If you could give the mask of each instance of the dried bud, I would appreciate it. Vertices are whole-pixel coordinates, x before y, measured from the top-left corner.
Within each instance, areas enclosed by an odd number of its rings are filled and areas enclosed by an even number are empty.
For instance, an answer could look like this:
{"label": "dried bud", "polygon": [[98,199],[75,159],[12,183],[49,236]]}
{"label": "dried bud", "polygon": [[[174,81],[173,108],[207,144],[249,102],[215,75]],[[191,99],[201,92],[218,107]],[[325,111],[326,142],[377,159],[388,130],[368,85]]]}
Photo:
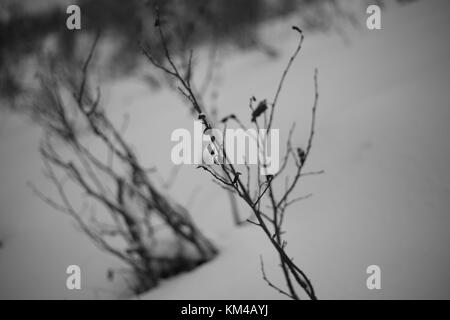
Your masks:
{"label": "dried bud", "polygon": [[296,26],[292,26],[292,29],[297,31],[301,34],[302,34],[302,30]]}
{"label": "dried bud", "polygon": [[262,100],[258,105],[256,109],[252,112],[252,117],[251,121],[254,122],[255,122],[257,117],[258,117],[262,114],[267,110],[267,104],[266,100]]}
{"label": "dried bud", "polygon": [[305,160],[306,156],[306,154],[304,150],[300,148],[297,148],[297,152],[298,156],[300,159],[301,164],[303,164]]}
{"label": "dried bud", "polygon": [[238,179],[241,174],[240,172],[236,172],[236,174],[233,180],[232,184],[236,184],[238,180]]}

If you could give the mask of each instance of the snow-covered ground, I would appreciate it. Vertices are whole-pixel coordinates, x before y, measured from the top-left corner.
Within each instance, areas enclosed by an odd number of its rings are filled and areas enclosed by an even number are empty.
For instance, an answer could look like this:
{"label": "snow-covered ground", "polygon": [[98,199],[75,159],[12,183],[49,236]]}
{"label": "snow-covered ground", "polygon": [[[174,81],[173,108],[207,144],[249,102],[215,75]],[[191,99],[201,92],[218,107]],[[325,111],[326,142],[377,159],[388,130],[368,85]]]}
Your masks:
{"label": "snow-covered ground", "polygon": [[[315,196],[292,207],[286,221],[288,251],[311,278],[319,298],[369,298],[450,298],[450,251],[450,172],[446,167],[450,162],[450,70],[448,36],[450,2],[442,0],[416,2],[399,8],[392,5],[382,16],[382,31],[348,31],[345,41],[338,35],[307,34],[303,49],[291,71],[280,99],[274,126],[285,136],[292,121],[298,122],[294,143],[305,145],[313,97],[313,69],[318,66],[320,98],[316,136],[309,164],[309,170],[325,169],[324,175],[305,178],[297,191],[298,195],[312,192]],[[113,298],[123,292],[124,282],[109,283],[105,277],[106,268],[119,265],[116,260],[98,251],[81,232],[76,231],[71,220],[54,211],[33,196],[25,182],[30,181],[48,191],[52,189],[43,181],[37,147],[40,131],[19,118],[3,115],[0,120],[0,239],[5,243],[0,252],[0,298]],[[194,270],[161,283],[160,287],[137,298],[148,299],[196,298],[211,299],[244,299],[283,298],[262,281],[258,255],[263,254],[267,274],[274,282],[283,283],[275,255],[260,230],[253,226],[238,228],[233,227],[227,196],[205,174],[192,167],[183,167],[170,193],[178,201],[187,205],[200,226],[217,244],[221,252],[215,260]],[[118,121],[124,112],[130,112],[131,123],[126,136],[136,147],[145,163],[157,166],[165,176],[170,170],[170,133],[177,128],[191,128],[193,124],[178,98],[165,91],[150,91],[137,79],[120,81],[108,86],[104,95],[112,116]],[[218,104],[221,115],[236,113],[248,117],[247,103],[250,96],[270,99],[274,93],[279,76],[296,44],[296,34],[289,30],[295,19],[264,27],[265,40],[279,49],[280,58],[272,59],[257,51],[223,56]],[[65,287],[65,268],[72,263],[80,265],[82,272],[82,291],[68,291]],[[381,290],[368,290],[366,286],[366,267],[373,264],[381,266]],[[240,206],[241,214],[246,215],[246,206]]]}

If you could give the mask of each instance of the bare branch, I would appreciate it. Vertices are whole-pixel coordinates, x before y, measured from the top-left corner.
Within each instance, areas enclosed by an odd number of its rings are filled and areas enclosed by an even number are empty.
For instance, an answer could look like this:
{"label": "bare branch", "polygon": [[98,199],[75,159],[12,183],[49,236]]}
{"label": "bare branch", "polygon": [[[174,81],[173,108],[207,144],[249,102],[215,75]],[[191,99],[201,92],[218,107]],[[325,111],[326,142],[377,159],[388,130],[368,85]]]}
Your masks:
{"label": "bare branch", "polygon": [[276,290],[280,293],[287,296],[292,299],[295,299],[292,295],[279,288],[279,287],[273,284],[267,277],[265,272],[263,259],[261,255],[260,256],[260,260],[261,270],[264,281],[271,287]]}

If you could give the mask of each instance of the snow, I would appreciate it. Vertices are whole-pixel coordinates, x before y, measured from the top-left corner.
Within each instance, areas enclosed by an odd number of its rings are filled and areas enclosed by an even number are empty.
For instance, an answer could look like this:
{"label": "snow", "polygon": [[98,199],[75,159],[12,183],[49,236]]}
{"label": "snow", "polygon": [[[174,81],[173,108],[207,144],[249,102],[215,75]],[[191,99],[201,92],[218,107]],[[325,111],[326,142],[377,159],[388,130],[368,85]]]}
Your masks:
{"label": "snow", "polygon": [[[291,122],[296,121],[295,145],[305,145],[313,99],[313,71],[318,66],[320,100],[317,118],[317,132],[307,170],[326,170],[324,175],[304,178],[295,195],[314,193],[313,197],[293,206],[286,217],[287,251],[312,280],[319,299],[390,299],[449,298],[450,236],[450,172],[446,167],[450,161],[450,90],[450,48],[448,44],[448,0],[415,2],[401,7],[389,6],[382,16],[382,31],[363,30],[346,32],[346,40],[335,34],[307,34],[303,48],[290,73],[279,101],[274,127],[285,137]],[[33,196],[25,182],[30,181],[48,191],[53,190],[43,181],[37,147],[40,130],[14,116],[2,114],[0,132],[0,169],[1,187],[0,238],[5,243],[0,252],[0,298],[120,298],[126,286],[122,281],[111,283],[106,280],[106,268],[121,266],[119,262],[96,249],[82,233],[78,232],[69,218],[55,212]],[[284,299],[281,295],[266,285],[262,279],[259,256],[263,256],[267,275],[276,283],[283,284],[276,256],[261,231],[251,225],[238,228],[233,226],[227,195],[202,172],[186,165],[180,172],[175,185],[166,192],[188,207],[201,228],[219,246],[220,254],[217,258],[191,272],[163,281],[159,287],[136,298],[147,299]],[[104,95],[112,116],[118,124],[124,113],[129,112],[131,124],[125,136],[136,148],[144,163],[157,166],[161,176],[167,177],[170,170],[170,133],[177,128],[192,128],[193,123],[180,101],[165,90],[151,92],[137,79],[125,79],[107,86]],[[234,54],[224,53],[219,90],[218,106],[221,115],[233,113],[248,117],[247,99],[252,96],[271,99],[284,66],[296,44],[296,34],[289,29],[296,17],[264,27],[265,42],[275,44],[281,55],[276,60],[257,52]],[[65,268],[72,263],[80,265],[82,272],[82,291],[70,291],[65,288]],[[366,286],[366,268],[373,263],[381,267],[381,290],[368,290]],[[244,205],[240,205],[241,215],[249,212]],[[192,200],[194,190],[199,192]]]}

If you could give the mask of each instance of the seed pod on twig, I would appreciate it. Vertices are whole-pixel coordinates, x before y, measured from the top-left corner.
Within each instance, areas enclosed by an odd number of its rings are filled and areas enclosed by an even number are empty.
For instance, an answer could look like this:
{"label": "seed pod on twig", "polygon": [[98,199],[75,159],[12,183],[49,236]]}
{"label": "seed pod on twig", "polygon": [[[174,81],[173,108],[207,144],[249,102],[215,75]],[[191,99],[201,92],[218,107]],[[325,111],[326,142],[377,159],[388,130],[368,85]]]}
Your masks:
{"label": "seed pod on twig", "polygon": [[262,114],[267,110],[267,104],[266,100],[262,100],[258,105],[256,109],[252,112],[252,117],[251,121],[254,122],[255,122],[257,117],[258,117]]}
{"label": "seed pod on twig", "polygon": [[304,150],[301,148],[297,148],[297,153],[300,160],[300,163],[303,164],[306,158],[306,154]]}

